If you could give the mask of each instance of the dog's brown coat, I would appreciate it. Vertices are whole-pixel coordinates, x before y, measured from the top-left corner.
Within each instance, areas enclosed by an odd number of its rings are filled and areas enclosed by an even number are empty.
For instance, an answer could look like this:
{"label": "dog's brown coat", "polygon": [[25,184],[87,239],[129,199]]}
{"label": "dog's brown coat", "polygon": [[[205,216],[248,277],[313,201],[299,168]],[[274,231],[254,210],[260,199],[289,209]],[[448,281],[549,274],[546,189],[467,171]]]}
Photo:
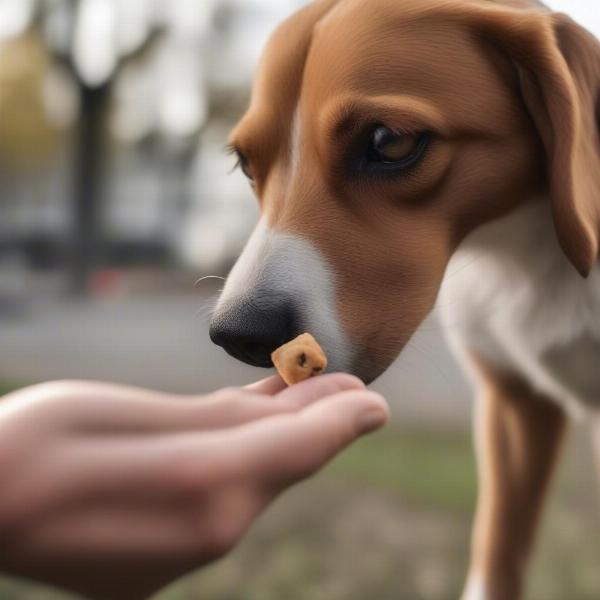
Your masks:
{"label": "dog's brown coat", "polygon": [[[368,380],[382,372],[397,355],[432,306],[451,255],[470,231],[542,196],[551,197],[558,239],[567,257],[584,277],[598,260],[600,228],[600,43],[565,15],[555,15],[533,0],[329,0],[314,2],[282,25],[270,42],[256,78],[251,106],[230,140],[246,154],[266,221],[273,229],[306,237],[323,252],[335,271],[339,314],[355,345],[362,350],[355,370]],[[537,514],[565,423],[560,410],[541,399],[529,386],[476,357],[475,361],[485,383],[484,417],[480,421],[484,442],[479,443],[482,485],[474,542],[473,570],[487,583],[487,600],[516,600]],[[400,179],[363,180],[345,167],[345,154],[362,127],[377,122],[402,130],[434,132],[434,142],[422,164],[412,173]]]}

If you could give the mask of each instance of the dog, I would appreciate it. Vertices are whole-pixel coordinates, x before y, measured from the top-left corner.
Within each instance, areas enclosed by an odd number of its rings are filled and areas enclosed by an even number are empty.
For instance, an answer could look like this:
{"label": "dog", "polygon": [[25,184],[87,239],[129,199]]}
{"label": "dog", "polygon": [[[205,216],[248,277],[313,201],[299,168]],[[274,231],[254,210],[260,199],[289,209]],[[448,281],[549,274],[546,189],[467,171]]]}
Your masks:
{"label": "dog", "polygon": [[462,600],[515,600],[521,597],[536,526],[570,415],[593,414],[600,406],[600,42],[569,18],[533,0],[316,0],[283,23],[270,39],[256,75],[249,110],[232,132],[230,144],[259,201],[262,217],[226,282],[211,323],[211,339],[236,358],[259,367],[271,367],[270,352],[303,331],[313,332],[327,352],[331,370],[351,372],[369,384],[391,364],[438,299],[450,344],[476,389],[475,438],[478,461],[479,495],[473,531],[471,564]]}

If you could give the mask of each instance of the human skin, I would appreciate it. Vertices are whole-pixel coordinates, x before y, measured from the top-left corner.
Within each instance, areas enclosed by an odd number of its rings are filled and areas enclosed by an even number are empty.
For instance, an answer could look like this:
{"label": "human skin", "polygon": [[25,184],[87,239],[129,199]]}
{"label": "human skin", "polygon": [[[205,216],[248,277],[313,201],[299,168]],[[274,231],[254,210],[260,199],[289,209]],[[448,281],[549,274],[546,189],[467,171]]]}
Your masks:
{"label": "human skin", "polygon": [[0,404],[0,571],[49,583],[96,598],[133,600],[147,596],[191,570],[215,561],[233,548],[260,513],[285,489],[316,472],[343,448],[362,435],[383,426],[389,417],[386,402],[351,375],[322,375],[287,389],[278,376],[243,388],[227,388],[205,396],[178,396],[121,386],[84,382],[61,382],[41,384],[8,395]]}

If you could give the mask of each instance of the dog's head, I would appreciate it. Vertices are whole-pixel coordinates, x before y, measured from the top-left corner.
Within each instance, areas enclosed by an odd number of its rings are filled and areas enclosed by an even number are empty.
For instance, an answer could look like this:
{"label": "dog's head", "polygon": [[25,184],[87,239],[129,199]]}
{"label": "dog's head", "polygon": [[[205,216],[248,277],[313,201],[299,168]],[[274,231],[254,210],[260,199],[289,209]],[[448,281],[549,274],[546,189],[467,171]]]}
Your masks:
{"label": "dog's head", "polygon": [[386,369],[432,307],[450,256],[464,237],[475,228],[543,194],[551,199],[558,238],[571,263],[585,276],[597,260],[600,223],[600,49],[595,39],[565,16],[553,14],[527,0],[319,0],[284,22],[269,42],[255,82],[251,106],[231,136],[231,144],[254,189],[262,211],[262,219],[228,279],[212,320],[211,337],[231,354],[253,365],[270,366],[270,351],[303,331],[311,331],[323,345],[333,370],[348,370],[370,381]]}

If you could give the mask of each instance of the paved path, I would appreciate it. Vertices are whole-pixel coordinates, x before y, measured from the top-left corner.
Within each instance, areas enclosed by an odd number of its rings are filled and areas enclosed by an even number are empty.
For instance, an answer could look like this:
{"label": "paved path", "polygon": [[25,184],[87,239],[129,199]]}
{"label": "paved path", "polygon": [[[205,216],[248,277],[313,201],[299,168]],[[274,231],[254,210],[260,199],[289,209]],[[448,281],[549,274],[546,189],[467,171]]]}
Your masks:
{"label": "paved path", "polygon": [[[221,386],[249,382],[266,373],[243,365],[228,357],[211,343],[208,337],[206,318],[200,314],[210,301],[210,297],[190,294],[122,298],[100,301],[76,302],[52,298],[38,298],[22,315],[0,318],[0,379],[26,383],[58,378],[89,378],[134,384],[181,392],[202,392]],[[385,393],[392,403],[396,417],[407,421],[427,419],[435,422],[468,424],[470,393],[449,356],[435,320],[429,320],[399,360],[373,387]]]}

